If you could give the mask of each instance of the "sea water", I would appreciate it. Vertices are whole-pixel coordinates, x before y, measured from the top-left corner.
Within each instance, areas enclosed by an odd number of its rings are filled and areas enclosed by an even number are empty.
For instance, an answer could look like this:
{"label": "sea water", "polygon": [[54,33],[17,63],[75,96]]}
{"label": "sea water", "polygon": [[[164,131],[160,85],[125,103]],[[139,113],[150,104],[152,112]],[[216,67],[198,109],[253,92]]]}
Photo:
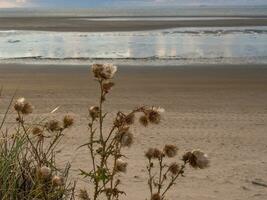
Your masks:
{"label": "sea water", "polygon": [[267,63],[267,27],[263,26],[259,27],[221,27],[183,28],[179,28],[148,31],[124,32],[94,32],[90,33],[72,32],[26,31],[0,31],[0,62],[46,62],[57,63],[61,62],[68,63],[84,63],[97,60],[103,60],[103,62],[107,60],[131,62],[138,64],[146,62],[163,63],[170,62],[174,64],[187,63]]}

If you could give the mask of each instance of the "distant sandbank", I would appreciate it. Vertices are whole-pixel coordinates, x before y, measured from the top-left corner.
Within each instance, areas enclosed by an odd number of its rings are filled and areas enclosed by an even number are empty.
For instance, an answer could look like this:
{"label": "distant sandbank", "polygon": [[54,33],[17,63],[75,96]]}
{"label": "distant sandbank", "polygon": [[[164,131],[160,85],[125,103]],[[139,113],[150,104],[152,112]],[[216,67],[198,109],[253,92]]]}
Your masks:
{"label": "distant sandbank", "polygon": [[87,32],[97,32],[120,31],[133,31],[148,30],[163,29],[181,27],[220,27],[261,26],[267,26],[267,18],[244,18],[230,19],[204,20],[196,20],[169,20],[171,21],[165,20],[151,21],[141,20],[119,21],[105,20],[101,21],[101,20],[94,21],[86,20],[80,17],[74,18],[76,17],[5,17],[0,19],[0,30],[27,30],[50,31],[64,31],[68,32],[72,31]]}

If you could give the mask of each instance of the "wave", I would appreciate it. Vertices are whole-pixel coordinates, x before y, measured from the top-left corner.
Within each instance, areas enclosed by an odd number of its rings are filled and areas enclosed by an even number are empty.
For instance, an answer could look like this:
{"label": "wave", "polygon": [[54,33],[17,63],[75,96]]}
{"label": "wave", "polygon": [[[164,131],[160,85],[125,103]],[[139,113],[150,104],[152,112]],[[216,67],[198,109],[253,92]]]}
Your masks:
{"label": "wave", "polygon": [[189,30],[181,31],[177,30],[173,31],[165,31],[162,33],[167,34],[190,34],[194,35],[205,34],[216,34],[216,35],[220,34],[224,35],[229,34],[235,34],[239,33],[250,34],[267,34],[267,30],[248,29],[242,30],[227,30],[220,29],[216,30],[200,30],[194,31]]}
{"label": "wave", "polygon": [[159,60],[163,61],[174,60],[178,60],[180,61],[185,60],[183,61],[190,60],[214,60],[233,59],[238,59],[242,60],[243,59],[247,60],[252,59],[267,60],[267,56],[261,56],[241,57],[224,57],[220,56],[216,57],[179,57],[175,56],[163,57],[158,56],[140,57],[122,57],[118,58],[110,57],[72,57],[62,58],[35,56],[27,56],[23,57],[19,57],[5,58],[0,58],[0,61],[4,61],[21,60],[31,60],[50,61],[48,60],[55,61],[64,61],[79,60],[83,61],[98,60],[131,60],[136,61],[141,60],[139,61],[152,60],[156,61]]}

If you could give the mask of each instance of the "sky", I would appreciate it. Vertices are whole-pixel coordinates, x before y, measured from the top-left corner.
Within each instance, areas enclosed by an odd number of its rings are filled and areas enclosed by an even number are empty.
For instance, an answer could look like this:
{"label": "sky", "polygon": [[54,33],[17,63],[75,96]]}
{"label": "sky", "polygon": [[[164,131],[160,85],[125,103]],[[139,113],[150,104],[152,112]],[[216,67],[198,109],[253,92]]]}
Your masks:
{"label": "sky", "polygon": [[0,0],[0,8],[5,8],[28,7],[66,7],[81,8],[88,7],[86,8],[95,7],[119,6],[163,6],[196,5],[267,5],[267,0]]}

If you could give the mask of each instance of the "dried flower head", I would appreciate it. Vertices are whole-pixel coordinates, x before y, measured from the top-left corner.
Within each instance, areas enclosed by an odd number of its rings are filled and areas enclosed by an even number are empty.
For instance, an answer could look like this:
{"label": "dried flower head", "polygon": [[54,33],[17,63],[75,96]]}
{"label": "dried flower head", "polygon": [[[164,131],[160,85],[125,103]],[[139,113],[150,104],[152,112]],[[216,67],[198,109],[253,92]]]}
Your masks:
{"label": "dried flower head", "polygon": [[131,125],[134,124],[135,118],[135,114],[133,113],[130,114],[125,117],[125,122],[127,125]]}
{"label": "dried flower head", "polygon": [[102,88],[103,86],[103,91],[106,93],[108,93],[112,88],[115,84],[113,82],[109,81],[105,81],[104,83],[103,81]]}
{"label": "dried flower head", "polygon": [[190,162],[190,160],[191,160],[193,155],[192,154],[191,152],[187,152],[183,155],[182,160],[185,162]]}
{"label": "dried flower head", "polygon": [[121,159],[117,159],[116,161],[116,165],[115,168],[117,172],[124,172],[125,173],[127,169],[127,164],[128,166],[127,162],[126,162]]}
{"label": "dried flower head", "polygon": [[204,153],[199,150],[196,150],[191,153],[194,155],[196,164],[198,168],[203,169],[208,167],[210,162],[208,158],[207,154]]}
{"label": "dried flower head", "polygon": [[42,135],[43,131],[42,129],[36,126],[32,128],[32,134],[36,136],[38,136]]}
{"label": "dried flower head", "polygon": [[95,77],[101,79],[112,79],[117,70],[117,67],[112,64],[93,64],[92,67],[92,72],[93,72]]}
{"label": "dried flower head", "polygon": [[56,120],[49,120],[51,121],[47,122],[45,126],[47,130],[53,132],[62,130],[62,127],[60,126],[60,122]]}
{"label": "dried flower head", "polygon": [[21,98],[17,99],[15,103],[14,108],[16,111],[21,112],[22,108],[23,109],[25,102],[25,98]]}
{"label": "dried flower head", "polygon": [[90,200],[88,192],[84,189],[81,189],[79,192],[79,196],[78,194],[79,199],[84,200]]}
{"label": "dried flower head", "polygon": [[100,108],[97,106],[93,106],[89,108],[89,113],[93,120],[94,119],[95,119],[99,117],[100,115]]}
{"label": "dried flower head", "polygon": [[145,156],[145,157],[149,159],[149,160],[153,158],[154,152],[154,148],[150,148],[146,151]]}
{"label": "dried flower head", "polygon": [[16,111],[21,113],[25,115],[29,114],[33,112],[33,106],[28,102],[27,102],[25,98],[19,98],[18,100],[17,98],[16,104],[15,102],[14,108]]}
{"label": "dried flower head", "polygon": [[159,107],[160,108],[152,107],[151,109],[147,110],[147,115],[149,122],[155,124],[159,124],[161,120],[161,115],[164,111],[164,109]]}
{"label": "dried flower head", "polygon": [[163,157],[164,155],[164,153],[160,150],[156,148],[154,148],[153,157],[154,158],[159,159]]}
{"label": "dried flower head", "polygon": [[156,193],[152,195],[151,200],[161,200],[162,199],[159,193]]}
{"label": "dried flower head", "polygon": [[120,131],[119,131],[117,135],[117,138],[120,143],[121,143],[122,147],[130,147],[133,143],[133,134],[128,130],[130,129],[124,129]]}
{"label": "dried flower head", "polygon": [[145,115],[144,115],[139,118],[139,122],[145,127],[147,127],[149,123],[148,117]]}
{"label": "dried flower head", "polygon": [[174,145],[165,145],[164,150],[165,155],[171,158],[176,156],[177,155],[177,151],[179,149]]}
{"label": "dried flower head", "polygon": [[54,177],[53,175],[52,181],[52,185],[58,187],[59,186],[63,186],[64,185],[64,181],[63,177],[62,177],[55,175]]}
{"label": "dried flower head", "polygon": [[207,154],[204,153],[198,150],[196,150],[194,151],[185,153],[183,157],[183,161],[185,162],[189,162],[190,165],[194,168],[198,168],[202,169],[208,167],[209,165],[209,160]]}
{"label": "dried flower head", "polygon": [[173,175],[177,175],[179,172],[180,168],[178,164],[176,163],[172,163],[171,165],[170,163],[169,170]]}
{"label": "dried flower head", "polygon": [[146,151],[145,156],[149,159],[159,159],[163,157],[164,155],[164,153],[160,150],[156,148],[149,148],[147,152]]}
{"label": "dried flower head", "polygon": [[72,126],[74,122],[74,120],[71,116],[67,115],[65,117],[64,115],[63,122],[63,126],[64,128],[68,128]]}
{"label": "dried flower head", "polygon": [[38,171],[38,175],[39,173],[40,177],[46,179],[50,177],[51,173],[51,169],[49,167],[45,166],[41,167]]}

